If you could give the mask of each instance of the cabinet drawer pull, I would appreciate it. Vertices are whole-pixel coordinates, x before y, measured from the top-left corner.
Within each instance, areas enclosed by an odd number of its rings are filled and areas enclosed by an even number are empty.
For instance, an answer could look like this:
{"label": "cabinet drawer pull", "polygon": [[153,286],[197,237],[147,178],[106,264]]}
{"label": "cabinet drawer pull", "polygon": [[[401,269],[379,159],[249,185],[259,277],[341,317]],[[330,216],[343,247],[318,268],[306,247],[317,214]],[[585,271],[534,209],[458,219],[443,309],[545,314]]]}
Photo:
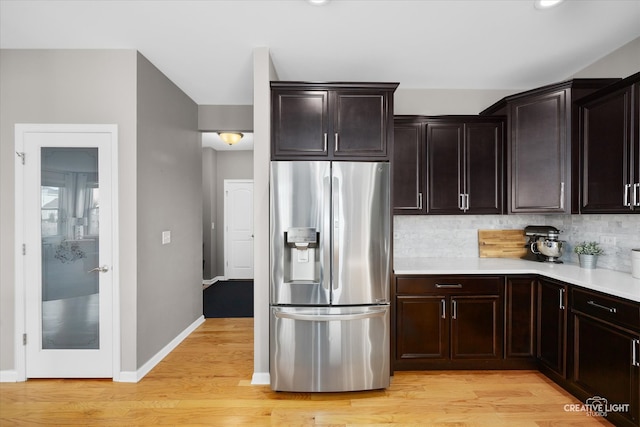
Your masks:
{"label": "cabinet drawer pull", "polygon": [[437,287],[435,288],[462,288],[463,286],[464,285],[457,283],[459,284],[436,283],[438,284],[434,285]]}
{"label": "cabinet drawer pull", "polygon": [[602,305],[597,303],[592,300],[590,300],[586,303],[597,308],[602,309],[614,314],[617,313],[617,309],[613,307],[610,307]]}
{"label": "cabinet drawer pull", "polygon": [[442,313],[441,315],[442,319],[446,319],[446,303],[445,299],[441,299],[441,307]]}
{"label": "cabinet drawer pull", "polygon": [[628,207],[630,206],[629,195],[631,187],[631,184],[626,184],[624,187],[623,205]]}

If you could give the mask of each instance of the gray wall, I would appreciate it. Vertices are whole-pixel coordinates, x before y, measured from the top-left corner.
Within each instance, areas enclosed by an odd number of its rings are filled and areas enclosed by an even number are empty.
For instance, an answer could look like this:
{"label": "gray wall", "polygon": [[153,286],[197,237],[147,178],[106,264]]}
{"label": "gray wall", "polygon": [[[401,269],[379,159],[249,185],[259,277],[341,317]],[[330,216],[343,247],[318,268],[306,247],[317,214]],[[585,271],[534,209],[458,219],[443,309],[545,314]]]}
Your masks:
{"label": "gray wall", "polygon": [[121,292],[121,370],[126,371],[136,370],[136,238],[136,191],[136,52],[131,50],[0,50],[0,321],[0,370],[14,370],[14,167],[15,163],[14,144],[14,124],[19,123],[73,123],[118,124],[119,151],[118,160],[120,252],[117,262]]}
{"label": "gray wall", "polygon": [[640,36],[601,59],[571,76],[573,78],[590,78],[625,77],[640,71]]}
{"label": "gray wall", "polygon": [[399,115],[454,115],[463,114],[476,115],[500,99],[517,92],[516,90],[471,90],[449,89],[404,89],[401,83],[394,95],[394,114]]}
{"label": "gray wall", "polygon": [[203,191],[203,216],[202,220],[203,240],[203,279],[211,279],[218,276],[217,270],[216,259],[217,254],[216,247],[216,228],[212,229],[212,223],[217,223],[216,212],[216,205],[217,201],[216,194],[216,177],[217,151],[205,146],[202,150],[202,169]]}
{"label": "gray wall", "polygon": [[253,151],[219,151],[217,157],[215,170],[216,202],[216,223],[215,230],[216,276],[224,276],[224,179],[253,179]]}
{"label": "gray wall", "polygon": [[[202,315],[202,178],[201,141],[197,128],[197,105],[143,56],[138,53],[137,70],[137,115],[138,121],[137,144],[137,257],[138,263],[137,286],[137,364],[139,368],[180,333]],[[163,246],[161,236],[163,231],[171,231],[171,242]]]}
{"label": "gray wall", "polygon": [[198,108],[198,130],[205,132],[210,132],[227,130],[228,131],[244,131],[249,132],[253,131],[253,105],[200,105]]}

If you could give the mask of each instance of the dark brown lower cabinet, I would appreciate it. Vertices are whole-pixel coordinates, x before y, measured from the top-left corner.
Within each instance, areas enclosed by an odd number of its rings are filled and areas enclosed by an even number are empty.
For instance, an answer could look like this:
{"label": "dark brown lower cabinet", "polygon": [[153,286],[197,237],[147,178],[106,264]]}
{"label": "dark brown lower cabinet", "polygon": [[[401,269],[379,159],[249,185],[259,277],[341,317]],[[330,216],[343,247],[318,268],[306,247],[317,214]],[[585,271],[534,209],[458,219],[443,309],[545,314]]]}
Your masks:
{"label": "dark brown lower cabinet", "polygon": [[640,304],[555,280],[533,275],[502,276],[458,275],[452,276],[430,275],[396,276],[395,291],[395,319],[394,370],[428,369],[527,369],[537,366],[540,371],[581,400],[582,404],[601,404],[599,416],[604,416],[615,425],[640,427]]}
{"label": "dark brown lower cabinet", "polygon": [[536,338],[536,292],[537,276],[507,276],[506,281],[505,306],[505,358],[509,360],[534,360],[536,356],[535,350]]}
{"label": "dark brown lower cabinet", "polygon": [[539,279],[537,297],[537,359],[541,370],[553,379],[566,379],[567,341],[567,315],[568,285],[548,279]]}
{"label": "dark brown lower cabinet", "polygon": [[600,414],[618,426],[640,426],[640,308],[636,305],[621,300],[582,290],[573,290],[574,301],[572,309],[573,331],[573,366],[571,378],[572,391],[585,403],[596,399],[607,406],[600,407],[605,410]]}
{"label": "dark brown lower cabinet", "polygon": [[445,369],[455,367],[471,369],[488,362],[503,360],[503,277],[446,276],[415,276],[413,277],[397,277],[396,282],[396,320],[395,369]]}

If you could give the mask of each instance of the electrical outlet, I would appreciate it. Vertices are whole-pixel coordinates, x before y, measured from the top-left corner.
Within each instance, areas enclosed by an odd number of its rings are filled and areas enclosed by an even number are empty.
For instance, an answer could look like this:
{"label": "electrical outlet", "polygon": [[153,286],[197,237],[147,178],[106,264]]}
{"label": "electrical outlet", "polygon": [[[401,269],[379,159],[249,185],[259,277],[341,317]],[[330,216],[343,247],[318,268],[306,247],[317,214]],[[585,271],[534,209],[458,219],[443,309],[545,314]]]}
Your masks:
{"label": "electrical outlet", "polygon": [[600,244],[611,245],[615,245],[616,243],[616,237],[614,236],[608,236],[604,235],[606,236],[600,236]]}
{"label": "electrical outlet", "polygon": [[163,231],[162,234],[162,243],[163,245],[167,244],[171,242],[171,231]]}

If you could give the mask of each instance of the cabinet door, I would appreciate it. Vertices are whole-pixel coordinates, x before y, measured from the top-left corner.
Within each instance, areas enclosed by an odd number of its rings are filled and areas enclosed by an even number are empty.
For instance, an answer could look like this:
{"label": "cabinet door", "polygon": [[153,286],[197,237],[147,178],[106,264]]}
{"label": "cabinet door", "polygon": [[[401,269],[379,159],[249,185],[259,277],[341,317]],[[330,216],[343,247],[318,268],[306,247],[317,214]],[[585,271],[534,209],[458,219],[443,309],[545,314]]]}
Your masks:
{"label": "cabinet door", "polygon": [[333,134],[330,138],[335,157],[361,156],[366,157],[387,157],[387,133],[392,131],[393,122],[392,117],[389,113],[389,97],[388,92],[371,90],[365,91],[340,91],[332,92],[333,98]]}
{"label": "cabinet door", "polygon": [[427,185],[428,191],[427,212],[431,214],[462,214],[461,205],[464,190],[461,178],[463,169],[463,133],[464,125],[460,123],[427,123],[426,127],[427,141],[427,159],[428,169]]}
{"label": "cabinet door", "polygon": [[445,296],[437,296],[398,296],[396,300],[396,360],[418,359],[440,360],[449,359],[448,335],[449,336]]}
{"label": "cabinet door", "polygon": [[468,207],[467,213],[476,214],[501,214],[503,203],[503,123],[465,123],[465,165],[464,184]]}
{"label": "cabinet door", "polygon": [[566,330],[567,316],[566,312],[567,302],[567,286],[541,279],[538,284],[537,313],[537,360],[552,371],[566,379]]}
{"label": "cabinet door", "polygon": [[393,200],[394,214],[419,214],[424,213],[424,140],[422,136],[422,123],[395,123],[394,128],[393,171]]}
{"label": "cabinet door", "polygon": [[308,156],[325,158],[328,156],[328,135],[329,129],[328,102],[328,91],[279,90],[272,90],[272,159],[285,159],[303,156]]}
{"label": "cabinet door", "polygon": [[502,324],[501,319],[502,307],[500,295],[488,295],[484,296],[451,296],[451,359],[502,359]]}
{"label": "cabinet door", "polygon": [[630,189],[626,186],[631,183],[631,109],[632,91],[629,87],[582,106],[580,110],[581,127],[580,134],[582,173],[581,212],[586,213],[599,212],[622,213],[629,213],[630,207],[624,205],[625,198],[630,199]]}
{"label": "cabinet door", "polygon": [[508,277],[506,291],[506,345],[505,354],[507,358],[535,358],[535,324],[536,314],[535,309],[536,291],[536,280],[532,277]]}
{"label": "cabinet door", "polygon": [[567,106],[567,96],[566,89],[547,94],[529,97],[511,102],[509,115],[511,139],[510,144],[510,212],[564,212],[570,210],[567,204],[569,187],[567,170],[569,158],[567,150],[567,125],[569,118]]}
{"label": "cabinet door", "polygon": [[637,359],[639,337],[622,330],[577,313],[574,317],[574,358],[573,381],[589,396],[597,396],[605,398],[609,404],[630,404],[629,411],[618,411],[608,414],[608,417],[620,417],[631,421],[633,425],[638,425],[640,405],[639,388],[640,390],[639,372],[640,368],[634,365],[634,351]]}

